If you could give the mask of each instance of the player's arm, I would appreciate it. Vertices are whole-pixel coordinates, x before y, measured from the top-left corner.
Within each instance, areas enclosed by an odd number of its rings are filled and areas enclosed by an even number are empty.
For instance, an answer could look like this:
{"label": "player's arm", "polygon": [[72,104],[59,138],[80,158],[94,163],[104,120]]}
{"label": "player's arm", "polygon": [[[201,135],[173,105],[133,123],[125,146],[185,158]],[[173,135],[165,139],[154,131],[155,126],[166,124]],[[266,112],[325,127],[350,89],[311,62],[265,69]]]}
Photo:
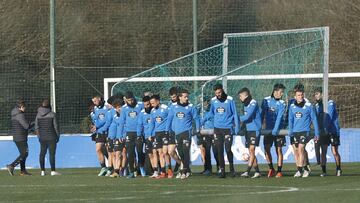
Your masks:
{"label": "player's arm", "polygon": [[319,128],[317,120],[317,118],[314,108],[310,108],[311,113],[310,111],[311,120],[314,128],[315,133],[315,137],[318,138],[319,136]]}
{"label": "player's arm", "polygon": [[140,111],[140,113],[137,119],[137,136],[138,136],[142,135],[144,127],[143,126],[143,115]]}
{"label": "player's arm", "polygon": [[106,120],[103,126],[101,126],[98,130],[98,132],[103,133],[107,131],[112,121],[112,119],[111,112],[109,111],[107,111],[105,115],[105,120]]}
{"label": "player's arm", "polygon": [[171,129],[172,122],[174,117],[174,114],[173,109],[175,108],[168,108],[168,113],[166,125],[166,130],[168,133]]}
{"label": "player's arm", "polygon": [[284,115],[286,107],[285,108],[285,104],[281,104],[279,107],[277,116],[276,121],[274,127],[272,131],[272,135],[276,136],[277,135],[279,134],[280,129],[280,125]]}
{"label": "player's arm", "polygon": [[235,134],[236,136],[239,132],[240,127],[238,126],[240,126],[239,119],[236,108],[235,102],[233,99],[232,102],[230,104],[230,108],[233,114],[233,120],[235,127]]}
{"label": "player's arm", "polygon": [[290,107],[287,109],[289,109],[288,114],[288,135],[291,136],[293,135],[293,129],[294,115]]}
{"label": "player's arm", "polygon": [[122,138],[126,137],[124,135],[125,130],[126,114],[125,108],[122,108],[122,111],[120,115],[119,122],[119,131],[121,134],[121,138]]}
{"label": "player's arm", "polygon": [[250,120],[250,118],[254,117],[255,112],[256,114],[257,107],[256,103],[251,103],[247,109],[247,114],[242,116],[240,116],[240,121],[242,122],[246,122]]}
{"label": "player's arm", "polygon": [[198,112],[195,107],[193,107],[191,113],[192,113],[192,117],[195,122],[196,132],[199,132],[200,130],[200,117]]}
{"label": "player's arm", "polygon": [[261,123],[265,122],[264,121],[267,110],[267,100],[265,99],[263,99],[261,106]]}
{"label": "player's arm", "polygon": [[215,111],[214,107],[213,102],[211,102],[210,109],[210,111],[206,114],[204,116],[202,120],[201,118],[201,126],[204,126],[205,122],[209,120],[213,117],[214,117],[214,111]]}

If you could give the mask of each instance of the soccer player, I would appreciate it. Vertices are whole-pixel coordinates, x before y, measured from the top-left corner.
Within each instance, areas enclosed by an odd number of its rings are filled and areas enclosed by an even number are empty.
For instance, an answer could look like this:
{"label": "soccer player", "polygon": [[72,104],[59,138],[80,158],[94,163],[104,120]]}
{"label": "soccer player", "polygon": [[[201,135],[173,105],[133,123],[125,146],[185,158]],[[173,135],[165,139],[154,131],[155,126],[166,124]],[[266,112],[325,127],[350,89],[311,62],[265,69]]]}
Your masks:
{"label": "soccer player", "polygon": [[211,118],[213,118],[214,122],[214,143],[217,149],[218,153],[219,166],[220,166],[219,174],[219,178],[225,178],[226,176],[225,172],[224,149],[224,143],[230,167],[230,172],[233,177],[236,176],[233,163],[233,154],[231,150],[233,139],[232,134],[232,130],[235,126],[235,134],[239,133],[239,122],[234,99],[230,96],[225,93],[221,84],[215,84],[213,88],[215,95],[212,99],[209,114],[205,118],[203,122],[205,122]]}
{"label": "soccer player", "polygon": [[[171,126],[171,129],[169,129],[168,134],[168,141],[167,150],[164,151],[165,155],[165,160],[168,166],[168,168],[167,172],[168,178],[172,178],[173,176],[173,172],[171,166],[171,161],[170,156],[175,160],[176,164],[174,169],[175,169],[176,172],[181,163],[181,161],[176,151],[176,140],[174,130],[173,131],[174,126]],[[169,110],[173,107],[178,103],[178,99],[179,87],[171,87],[169,91],[170,99],[169,106],[168,104]]]}
{"label": "soccer player", "polygon": [[94,104],[94,109],[92,117],[94,125],[91,130],[92,132],[96,133],[95,139],[96,145],[96,151],[98,159],[100,163],[101,169],[98,175],[99,176],[104,176],[107,172],[108,174],[108,170],[105,163],[105,159],[103,149],[105,145],[107,138],[107,129],[101,128],[105,125],[106,121],[106,114],[108,111],[103,100],[100,96],[93,96],[92,100]]}
{"label": "soccer player", "polygon": [[[157,167],[158,164],[154,162],[154,157],[152,151],[152,147],[154,139],[153,132],[153,128],[154,128],[153,124],[153,119],[151,116],[151,112],[152,108],[150,104],[150,97],[148,96],[144,96],[142,100],[144,107],[141,111],[138,117],[137,126],[137,135],[138,137],[143,136],[144,138],[145,150],[145,154],[149,156],[150,161],[152,169],[153,169],[154,173],[157,173],[158,170]],[[156,177],[159,174],[155,174]]]}
{"label": "soccer player", "polygon": [[154,162],[158,164],[158,160],[160,160],[161,173],[157,176],[152,176],[155,178],[165,178],[166,176],[164,155],[167,150],[168,141],[167,137],[168,137],[166,129],[166,126],[168,114],[168,106],[160,103],[160,96],[158,95],[153,95],[152,97],[151,95],[150,103],[152,107],[151,114],[151,116],[154,128],[153,129],[153,133],[155,136],[155,140],[153,144],[153,150]]}
{"label": "soccer player", "polygon": [[322,88],[316,88],[314,96],[316,102],[315,105],[315,109],[316,113],[321,134],[320,135],[318,142],[321,148],[321,160],[322,174],[319,176],[326,177],[326,156],[328,147],[331,143],[332,152],[335,159],[336,165],[336,176],[341,176],[342,171],[341,168],[341,159],[340,155],[338,151],[338,147],[340,144],[340,128],[338,119],[338,115],[335,102],[331,100],[328,101],[328,111],[325,115],[324,110],[322,96]]}
{"label": "soccer player", "polygon": [[51,172],[51,176],[62,175],[55,170],[55,162],[56,146],[59,140],[60,136],[58,125],[56,118],[56,114],[51,109],[50,102],[48,99],[44,99],[40,107],[39,106],[38,111],[35,121],[35,129],[37,132],[39,140],[41,147],[39,158],[40,165],[41,171],[41,176],[46,176],[45,169],[45,158],[47,150],[49,149],[50,159]]}
{"label": "soccer player", "polygon": [[257,160],[255,153],[255,147],[259,146],[261,126],[261,120],[260,109],[257,102],[252,97],[249,89],[245,87],[238,92],[240,101],[244,104],[244,115],[240,116],[240,122],[246,126],[245,140],[245,145],[248,149],[250,157],[249,156],[247,171],[241,174],[241,177],[249,177],[249,174],[252,167],[254,166],[255,172],[252,178],[258,178],[261,176],[258,165]]}
{"label": "soccer player", "polygon": [[296,99],[295,103],[291,104],[289,110],[288,118],[289,122],[289,136],[293,137],[295,148],[296,146],[298,154],[297,165],[298,170],[294,176],[295,177],[307,177],[310,175],[310,171],[306,168],[304,168],[305,164],[305,152],[304,152],[307,141],[308,142],[310,135],[310,126],[312,122],[315,132],[315,140],[317,140],[319,136],[319,129],[315,112],[311,103],[305,101],[304,96],[304,90],[300,88],[295,91],[295,99]]}
{"label": "soccer player", "polygon": [[[286,140],[284,136],[279,136],[279,132],[282,127],[283,118],[286,108],[285,101],[281,99],[284,93],[285,87],[283,84],[275,84],[271,96],[265,97],[262,103],[261,110],[261,121],[265,121],[265,129],[272,131],[269,135],[264,135],[264,144],[266,159],[269,165],[268,178],[272,177],[276,175],[276,177],[282,177],[282,172],[283,158],[282,147],[286,145]],[[275,170],[273,166],[271,153],[270,151],[273,144],[274,144],[276,148],[277,160],[277,171],[275,175]]]}
{"label": "soccer player", "polygon": [[20,168],[21,170],[20,174],[21,176],[26,175],[31,175],[26,169],[25,163],[28,156],[28,150],[29,152],[27,140],[28,140],[28,130],[32,127],[25,117],[25,112],[26,108],[24,100],[20,99],[16,102],[16,106],[12,109],[11,114],[11,129],[10,133],[13,137],[13,141],[14,141],[17,147],[20,154],[11,164],[7,165],[7,169],[10,175],[14,177],[14,168],[18,165],[20,164]]}
{"label": "soccer player", "polygon": [[119,129],[121,108],[124,103],[122,99],[123,98],[116,98],[112,103],[112,105],[115,111],[115,115],[113,117],[112,122],[109,128],[108,133],[108,147],[110,150],[109,156],[113,155],[112,156],[113,164],[114,168],[114,172],[109,176],[111,177],[118,177],[120,174],[121,158],[120,160],[122,148],[121,147],[121,143],[120,139],[122,134],[118,129]]}
{"label": "soccer player", "polygon": [[190,174],[190,153],[192,130],[192,121],[195,120],[196,130],[197,135],[200,130],[200,122],[197,110],[194,105],[189,103],[188,99],[189,93],[187,90],[183,89],[179,91],[178,98],[179,99],[176,105],[172,106],[169,110],[168,116],[167,120],[166,131],[173,129],[176,137],[178,145],[182,152],[181,156],[182,170],[180,171],[181,175],[181,179],[189,178]]}
{"label": "soccer player", "polygon": [[[201,131],[199,136],[198,141],[201,146],[203,149],[203,153],[204,167],[204,171],[201,173],[205,175],[210,175],[212,174],[211,153],[211,147],[212,149],[217,166],[217,170],[219,170],[218,155],[217,149],[214,145],[214,135],[212,134],[201,134]],[[214,122],[213,117],[211,117],[206,121],[203,119],[208,116],[210,109],[211,103],[210,105],[211,99],[212,98],[206,98],[205,96],[204,101],[204,115],[202,120],[201,121],[201,125],[203,130],[213,130],[214,128]]]}
{"label": "soccer player", "polygon": [[[139,167],[141,175],[145,177],[144,162],[144,158],[143,147],[144,139],[142,135],[137,136],[137,126],[138,118],[140,113],[143,108],[142,102],[137,102],[132,92],[126,92],[125,97],[126,105],[123,106],[122,111],[120,118],[120,131],[126,133],[126,147],[129,166],[130,174],[126,177],[131,178],[135,178],[135,171],[137,171],[135,168],[135,156],[137,153],[137,162],[138,160],[137,166]],[[135,147],[137,152],[135,155]]]}
{"label": "soccer player", "polygon": [[[296,102],[295,95],[295,94],[297,90],[302,90],[304,93],[304,84],[303,86],[300,82],[299,84],[295,85],[292,92],[293,96],[288,100],[287,109],[285,117],[285,122],[288,126],[288,117],[290,106]],[[297,162],[299,158],[298,148],[297,147],[298,143],[294,141],[294,137],[290,137],[290,143],[291,143],[294,154],[295,161]],[[308,154],[305,148],[304,150],[304,167],[307,171],[311,172],[310,167],[310,165],[308,157]],[[304,94],[304,98],[305,102],[309,102],[310,101],[306,98],[305,97],[305,92]],[[311,139],[311,136],[309,136],[306,141],[307,144]]]}

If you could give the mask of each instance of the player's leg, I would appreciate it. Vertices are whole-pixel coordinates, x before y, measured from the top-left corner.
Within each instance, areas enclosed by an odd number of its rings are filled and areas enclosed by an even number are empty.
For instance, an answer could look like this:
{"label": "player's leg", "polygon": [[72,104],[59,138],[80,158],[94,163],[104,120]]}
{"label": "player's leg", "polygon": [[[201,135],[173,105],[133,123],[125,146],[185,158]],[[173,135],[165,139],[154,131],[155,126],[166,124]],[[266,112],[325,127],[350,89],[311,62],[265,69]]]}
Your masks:
{"label": "player's leg", "polygon": [[107,169],[105,163],[105,159],[104,155],[103,150],[105,146],[106,138],[103,134],[97,134],[95,139],[96,143],[95,145],[96,147],[96,152],[101,168],[100,172],[99,172],[98,176],[104,176],[107,171]]}
{"label": "player's leg", "polygon": [[164,146],[163,140],[163,136],[164,136],[162,132],[158,132],[157,134],[156,132],[157,147],[157,151],[160,164],[161,170],[161,174],[160,172],[159,178],[164,178],[166,177],[165,168],[165,162],[163,144]]}
{"label": "player's leg", "polygon": [[121,176],[127,176],[128,172],[128,168],[127,170],[128,165],[127,152],[125,140],[122,140],[121,161]]}
{"label": "player's leg", "polygon": [[342,175],[341,164],[341,157],[339,153],[338,148],[340,144],[340,136],[332,135],[330,135],[330,139],[332,152],[335,160],[336,166],[336,176],[340,176]]}
{"label": "player's leg", "polygon": [[211,145],[214,158],[216,162],[216,171],[218,174],[219,170],[219,165],[218,154],[218,150],[215,144],[214,135],[212,135],[211,138]]}
{"label": "player's leg", "polygon": [[168,152],[168,138],[166,137],[167,138],[163,138],[163,149],[162,147],[163,153],[162,151],[165,162],[164,170],[163,173],[164,171],[166,175],[166,165],[170,170],[171,168],[171,160],[170,156]]}
{"label": "player's leg", "polygon": [[326,166],[327,160],[326,156],[327,154],[328,144],[324,143],[321,143],[320,147],[321,149],[321,162],[320,162],[321,164],[322,172],[321,176],[324,177],[322,176],[326,176]]}
{"label": "player's leg", "polygon": [[277,136],[275,139],[275,143],[277,158],[277,168],[276,177],[278,178],[283,176],[282,172],[283,160],[283,153],[282,148],[286,145],[286,141],[285,136]]}
{"label": "player's leg", "polygon": [[48,147],[47,142],[43,141],[40,141],[40,151],[39,160],[41,172],[41,175],[45,175],[45,158],[47,151]]}
{"label": "player's leg", "polygon": [[55,164],[56,164],[55,160],[56,152],[57,145],[55,140],[51,141],[48,142],[49,154],[49,158],[51,169],[51,173],[52,177],[54,175],[61,175],[60,173],[56,171]]}
{"label": "player's leg", "polygon": [[128,178],[134,178],[135,176],[134,171],[135,173],[135,151],[136,143],[135,145],[136,138],[136,134],[132,133],[127,133],[126,140],[126,145],[128,161],[129,169],[129,173]]}
{"label": "player's leg", "polygon": [[227,156],[229,164],[230,173],[232,177],[234,177],[236,176],[234,167],[233,158],[233,153],[231,149],[233,140],[233,136],[231,135],[231,131],[229,130],[226,134],[224,139],[225,149]]}
{"label": "player's leg", "polygon": [[147,175],[146,174],[144,167],[145,157],[145,155],[143,151],[144,143],[144,139],[141,135],[140,137],[137,137],[136,142],[136,148],[138,159],[138,166],[140,170],[140,172],[143,177]]}
{"label": "player's leg", "polygon": [[318,141],[316,141],[314,142],[315,154],[317,162],[317,165],[320,165],[321,163],[321,152],[320,154],[321,143]]}
{"label": "player's leg", "polygon": [[191,143],[190,136],[187,132],[185,133],[180,134],[180,143],[182,146],[183,151],[184,155],[182,160],[183,166],[181,178],[182,179],[188,178],[190,175],[190,151]]}
{"label": "player's leg", "polygon": [[[301,143],[299,143],[297,148],[298,152],[298,164],[297,162],[298,169],[297,167],[298,171],[299,173],[300,171],[300,175],[303,171],[303,166],[305,157],[304,152],[305,145]],[[297,175],[296,177],[298,177]]]}
{"label": "player's leg", "polygon": [[212,173],[211,156],[211,149],[212,141],[212,137],[208,135],[205,135],[205,141],[201,144],[204,146],[205,150],[205,167],[206,171],[202,174],[207,175],[211,175]]}
{"label": "player's leg", "polygon": [[274,137],[271,135],[264,135],[263,141],[264,141],[265,156],[266,158],[267,164],[268,162],[269,169],[267,177],[269,178],[275,176],[275,170],[273,166],[271,151],[271,147],[272,147],[274,141]]}
{"label": "player's leg", "polygon": [[215,146],[216,146],[218,154],[219,168],[219,178],[224,178],[226,177],[225,170],[224,150],[224,136],[225,136],[222,130],[223,129],[219,129],[215,128],[214,131],[215,132],[214,137]]}
{"label": "player's leg", "polygon": [[114,145],[113,149],[114,153],[114,158],[112,159],[114,159],[113,163],[114,167],[114,172],[109,176],[112,177],[118,177],[120,172],[120,156],[121,156],[119,141],[120,140],[116,139],[114,140],[113,141]]}
{"label": "player's leg", "polygon": [[105,145],[106,145],[108,156],[108,166],[107,170],[108,169],[105,175],[105,176],[109,176],[113,173],[114,169],[114,145],[113,140],[109,139],[107,139],[107,141]]}

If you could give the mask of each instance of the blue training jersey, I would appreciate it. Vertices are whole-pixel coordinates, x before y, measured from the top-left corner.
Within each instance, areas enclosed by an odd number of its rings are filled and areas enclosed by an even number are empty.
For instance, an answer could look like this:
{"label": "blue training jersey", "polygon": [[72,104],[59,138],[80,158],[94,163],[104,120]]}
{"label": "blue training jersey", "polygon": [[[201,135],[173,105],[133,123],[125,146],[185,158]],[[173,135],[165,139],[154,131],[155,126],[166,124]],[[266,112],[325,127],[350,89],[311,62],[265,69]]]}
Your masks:
{"label": "blue training jersey", "polygon": [[191,134],[192,128],[192,121],[195,120],[196,130],[199,131],[200,127],[200,122],[198,113],[196,107],[192,104],[188,104],[187,106],[183,106],[175,103],[169,111],[167,120],[166,131],[170,131],[170,127],[175,133],[177,135],[183,132],[189,131]]}
{"label": "blue training jersey", "polygon": [[120,119],[120,113],[119,115],[116,111],[114,117],[113,115],[112,123],[110,125],[108,132],[108,138],[112,139],[121,138],[122,134],[118,129],[119,129]]}
{"label": "blue training jersey", "polygon": [[311,122],[313,125],[315,133],[315,136],[318,137],[319,135],[319,129],[317,120],[314,108],[310,102],[305,102],[304,106],[302,107],[298,106],[294,103],[290,105],[288,118],[289,122],[289,136],[293,136],[294,131],[295,132],[307,132],[309,135],[310,129]]}
{"label": "blue training jersey", "polygon": [[323,104],[322,102],[318,103],[315,104],[315,110],[320,131],[324,131],[325,133],[329,133],[340,136],[340,127],[338,118],[338,114],[336,108],[336,104],[333,100],[329,100],[328,103],[328,113],[327,113],[324,121],[324,113]]}
{"label": "blue training jersey", "polygon": [[153,132],[154,125],[151,113],[147,113],[144,108],[143,108],[138,117],[137,126],[137,136],[142,136],[143,134],[146,139],[154,135]]}
{"label": "blue training jersey", "polygon": [[256,101],[253,98],[247,106],[244,105],[244,115],[240,116],[240,121],[244,123],[246,126],[246,130],[249,131],[256,131],[256,136],[260,136],[261,124],[261,120],[260,109]]}
{"label": "blue training jersey", "polygon": [[231,129],[235,126],[235,134],[238,134],[239,130],[239,123],[235,102],[231,96],[227,96],[226,100],[222,103],[217,97],[213,97],[211,100],[211,104],[209,114],[207,114],[203,122],[205,122],[211,118],[213,118],[214,122],[214,127],[217,128],[227,129]]}
{"label": "blue training jersey", "polygon": [[286,109],[286,105],[284,100],[277,100],[273,97],[269,96],[264,98],[262,103],[261,110],[261,121],[264,121],[265,118],[265,129],[270,130],[272,130],[271,134],[275,136],[278,135],[280,130],[283,126],[283,117]]}
{"label": "blue training jersey", "polygon": [[[204,114],[204,118],[201,119],[201,126],[205,129],[213,129],[214,127],[214,118],[208,115],[210,113],[209,111],[205,111]],[[205,120],[206,116],[209,119]]]}
{"label": "blue training jersey", "polygon": [[130,107],[129,105],[123,105],[121,112],[120,121],[120,131],[125,133],[130,132],[137,132],[137,125],[138,117],[140,113],[143,108],[143,106],[142,102],[138,102],[134,107]]}
{"label": "blue training jersey", "polygon": [[160,104],[157,108],[153,108],[151,112],[152,120],[154,126],[153,131],[153,135],[156,132],[166,131],[166,126],[168,114],[168,106],[163,104]]}
{"label": "blue training jersey", "polygon": [[100,129],[104,126],[106,122],[106,115],[108,111],[109,110],[105,107],[107,106],[97,107],[98,106],[94,107],[94,110],[92,118],[93,118],[93,122],[96,128],[96,132],[99,133],[104,133],[104,129]]}

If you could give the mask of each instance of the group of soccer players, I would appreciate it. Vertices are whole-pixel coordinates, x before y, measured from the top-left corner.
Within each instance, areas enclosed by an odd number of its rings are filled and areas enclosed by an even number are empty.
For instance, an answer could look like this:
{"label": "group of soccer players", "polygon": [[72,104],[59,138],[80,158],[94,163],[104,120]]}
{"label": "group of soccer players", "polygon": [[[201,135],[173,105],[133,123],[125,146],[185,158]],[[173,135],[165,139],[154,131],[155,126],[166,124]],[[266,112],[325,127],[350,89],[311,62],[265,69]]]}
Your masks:
{"label": "group of soccer players", "polygon": [[[186,179],[191,175],[190,164],[190,156],[191,136],[196,135],[203,154],[204,168],[203,175],[212,175],[211,152],[212,147],[217,167],[217,174],[221,179],[226,177],[225,168],[224,151],[226,152],[231,176],[236,177],[231,148],[233,141],[233,135],[237,135],[242,131],[245,135],[245,145],[248,149],[249,155],[247,170],[241,174],[241,177],[250,177],[250,171],[253,167],[255,172],[251,177],[256,178],[261,177],[254,148],[259,147],[260,135],[264,135],[264,144],[266,157],[269,167],[268,177],[283,177],[282,170],[283,160],[282,147],[286,145],[285,136],[279,135],[280,129],[284,129],[288,124],[288,131],[293,149],[298,170],[293,177],[308,177],[310,173],[309,163],[305,146],[313,138],[317,149],[321,149],[321,157],[318,161],[322,168],[322,176],[326,176],[326,156],[327,148],[331,144],[337,167],[336,172],[337,177],[341,175],[340,158],[337,147],[340,146],[338,117],[334,101],[329,100],[327,114],[323,108],[321,88],[314,92],[315,104],[311,104],[304,96],[304,86],[299,84],[294,87],[294,97],[286,102],[282,99],[285,89],[284,84],[275,84],[271,96],[265,97],[260,106],[252,97],[249,89],[245,87],[239,90],[238,96],[243,105],[243,114],[238,113],[234,98],[226,94],[221,84],[216,84],[213,88],[215,96],[210,99],[204,98],[204,111],[202,116],[198,108],[189,102],[189,90],[173,87],[169,90],[170,102],[166,105],[161,103],[160,95],[145,94],[141,102],[137,101],[132,92],[126,92],[125,95],[113,96],[107,100],[107,107],[99,95],[92,98],[94,106],[91,111],[93,139],[96,143],[96,151],[101,167],[100,176],[108,176],[112,177],[125,176],[129,178],[134,178],[139,174],[146,177],[150,172],[144,169],[146,159],[150,160],[151,167],[151,178],[171,178],[175,176],[174,172],[178,171],[176,178]],[[271,152],[272,145],[276,146],[277,162],[277,171],[273,168]],[[175,160],[176,166],[172,170],[171,159]],[[108,168],[104,162],[107,155]],[[313,127],[315,135],[310,134]]]}

